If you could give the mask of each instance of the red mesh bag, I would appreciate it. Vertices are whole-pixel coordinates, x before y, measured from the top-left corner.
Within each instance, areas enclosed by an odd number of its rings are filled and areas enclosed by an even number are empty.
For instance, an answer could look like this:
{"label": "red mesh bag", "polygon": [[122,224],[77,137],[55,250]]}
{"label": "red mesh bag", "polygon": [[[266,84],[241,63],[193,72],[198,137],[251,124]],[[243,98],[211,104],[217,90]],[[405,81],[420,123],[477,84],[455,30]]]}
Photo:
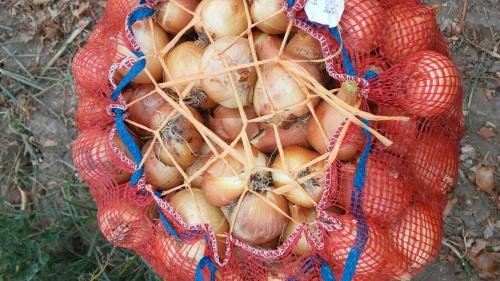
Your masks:
{"label": "red mesh bag", "polygon": [[[88,185],[98,208],[97,219],[101,232],[111,243],[138,253],[165,280],[396,280],[408,280],[437,255],[442,235],[442,216],[447,194],[456,185],[458,164],[458,144],[463,135],[462,92],[458,71],[449,57],[447,43],[436,23],[437,7],[424,4],[417,0],[346,0],[344,12],[337,27],[332,28],[313,22],[306,11],[307,0],[285,1],[204,0],[202,4],[217,2],[217,15],[205,17],[205,6],[199,5],[195,11],[177,6],[190,0],[159,1],[109,0],[103,16],[90,35],[88,43],[74,57],[72,69],[80,99],[76,121],[79,134],[72,147],[75,166],[84,182]],[[237,19],[256,22],[257,4],[267,3],[263,17],[276,18],[278,37],[265,37],[268,41],[292,37],[298,28],[319,42],[310,50],[300,51],[323,54],[321,59],[301,58],[278,52],[275,60],[257,62],[262,50],[271,52],[273,45],[262,48],[258,40],[249,43],[248,56],[233,57],[211,74],[201,66],[181,79],[174,78],[162,59],[187,40],[202,49],[218,40],[216,32],[208,32],[206,19],[224,18],[226,3],[232,3],[231,28],[238,28]],[[260,79],[267,63],[277,63],[289,74],[286,89],[298,88],[307,97],[305,103],[274,110],[269,116],[238,103],[229,119],[241,123],[228,131],[212,128],[227,121],[214,120],[214,101],[202,82],[225,74],[219,84],[234,85],[232,95],[248,89],[247,82]],[[177,35],[161,30],[170,13],[190,13],[201,15]],[[225,172],[212,178],[215,189],[231,186],[220,201],[235,197],[236,201],[217,205],[207,191],[208,169],[218,166]],[[234,34],[240,41],[261,36],[243,28]],[[245,221],[237,213],[252,198],[259,208],[245,211]],[[290,118],[299,106],[306,108],[307,114]],[[267,238],[257,243],[248,242],[251,235]],[[154,165],[165,174],[154,176],[150,165]],[[195,203],[175,200],[183,193]],[[214,53],[229,57],[229,47]],[[303,156],[294,158],[294,151],[308,151]],[[277,40],[283,51],[288,40]],[[284,169],[285,178],[279,178],[278,169]],[[144,37],[157,43],[146,46]],[[240,66],[231,61],[248,59]],[[279,230],[271,239],[264,235]],[[284,157],[286,164],[274,165]],[[253,139],[252,132],[265,140]],[[286,28],[287,18],[294,27]]]}

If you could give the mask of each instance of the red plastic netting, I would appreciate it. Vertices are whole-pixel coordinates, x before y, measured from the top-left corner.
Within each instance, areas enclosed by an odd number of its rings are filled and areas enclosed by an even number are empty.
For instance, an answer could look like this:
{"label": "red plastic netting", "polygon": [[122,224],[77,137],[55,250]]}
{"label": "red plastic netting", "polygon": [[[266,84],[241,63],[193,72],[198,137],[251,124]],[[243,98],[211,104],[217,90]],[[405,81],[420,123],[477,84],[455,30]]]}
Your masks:
{"label": "red plastic netting", "polygon": [[[215,76],[209,71],[189,69],[188,80],[172,70],[167,52],[187,41],[194,53],[204,56],[206,44],[219,35],[206,27],[218,16],[199,8],[195,14],[210,13],[206,25],[183,29],[176,26],[166,28],[169,12],[156,10],[153,20],[138,21],[131,27],[137,33],[152,28],[157,34],[148,38],[156,43],[143,49],[148,68],[127,86],[115,102],[110,99],[114,89],[138,58],[133,55],[134,40],[126,27],[126,19],[139,4],[138,0],[110,0],[103,15],[85,45],[73,59],[73,72],[80,100],[77,112],[78,137],[72,147],[75,166],[94,197],[98,208],[97,221],[104,236],[113,244],[138,252],[165,280],[194,280],[200,263],[207,256],[216,267],[215,280],[321,280],[326,266],[339,281],[345,273],[350,253],[360,251],[353,280],[408,280],[438,254],[442,233],[442,216],[447,194],[456,184],[458,164],[457,146],[462,136],[461,84],[458,71],[450,59],[446,40],[440,32],[435,17],[439,9],[416,0],[345,0],[345,10],[338,27],[343,44],[338,43],[331,29],[309,22],[303,7],[307,1],[247,1],[243,8],[231,10],[233,28],[237,28],[238,15],[246,21],[247,15],[255,17],[254,3],[269,3],[267,17],[282,17],[274,23],[276,30],[262,23],[257,28],[276,34],[277,45],[284,39],[313,43],[312,49],[287,47],[283,52],[291,79],[285,81],[291,89],[296,85],[310,97],[309,104],[287,103],[268,123],[248,121],[263,119],[268,108],[253,109],[252,103],[232,105],[225,99],[216,100],[206,88]],[[260,56],[262,51],[256,38],[247,57],[232,56],[232,77],[244,86],[237,93],[250,92],[249,101],[258,93],[258,87],[250,91],[268,69]],[[117,130],[113,108],[124,108],[127,130],[146,156],[142,163],[136,163]],[[230,189],[220,197],[211,196],[210,191],[222,184],[238,186],[238,180],[229,177],[235,172],[243,174],[250,165],[268,172],[249,175],[250,187],[234,195]],[[293,175],[302,188],[294,191],[275,172],[287,165],[300,171]],[[170,12],[183,5],[194,11],[199,1],[172,0],[146,3],[150,7],[170,5]],[[144,175],[133,188],[129,182],[137,167],[145,165]],[[310,75],[304,75],[288,64],[299,57]],[[281,161],[305,149],[308,160]],[[188,215],[201,209],[211,209],[207,220]],[[234,3],[247,0],[203,0],[203,4],[216,1],[223,8],[227,1]],[[232,32],[243,40],[252,35],[243,29]],[[245,120],[246,138],[241,137],[241,124],[234,125],[234,120]],[[369,119],[370,132],[360,130],[361,119]],[[352,84],[356,85],[354,97],[342,95]],[[217,119],[223,110],[234,126]],[[210,276],[209,267],[203,267],[200,272],[207,281]],[[361,197],[356,197],[360,179],[364,178]],[[267,228],[257,229],[245,218],[254,218],[254,223]],[[255,162],[243,164],[238,158],[248,157]],[[161,28],[174,32],[186,32],[185,36],[169,34]],[[229,107],[215,110],[215,101]],[[272,12],[283,4],[287,12]],[[230,84],[229,75],[217,83]],[[215,9],[224,21],[224,9]],[[370,152],[362,154],[369,139]],[[287,30],[287,15],[294,27]],[[346,74],[351,68],[359,77]],[[228,70],[221,66],[210,71]],[[257,209],[245,208],[259,203]],[[322,162],[332,165],[318,168]],[[231,52],[230,46],[220,53]],[[250,243],[252,235],[258,243]]]}

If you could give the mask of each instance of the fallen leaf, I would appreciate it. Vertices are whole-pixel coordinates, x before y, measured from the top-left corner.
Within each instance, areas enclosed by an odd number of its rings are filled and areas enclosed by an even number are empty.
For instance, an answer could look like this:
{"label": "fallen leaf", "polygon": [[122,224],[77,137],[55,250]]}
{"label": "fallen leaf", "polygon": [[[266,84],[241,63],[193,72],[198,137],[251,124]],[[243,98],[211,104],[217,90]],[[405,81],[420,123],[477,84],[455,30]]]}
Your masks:
{"label": "fallen leaf", "polygon": [[79,19],[80,19],[87,15],[90,11],[90,4],[88,3],[81,3],[78,8],[78,9],[72,11],[72,14]]}
{"label": "fallen leaf", "polygon": [[492,129],[494,128],[485,127],[482,127],[477,133],[483,138],[487,139],[492,138],[496,136],[496,132]]}
{"label": "fallen leaf", "polygon": [[486,252],[476,257],[476,256],[469,254],[467,256],[471,264],[478,273],[480,277],[488,279],[493,280],[500,275],[500,253],[490,253]]}
{"label": "fallen leaf", "polygon": [[475,181],[477,186],[482,190],[488,193],[492,192],[495,186],[495,173],[496,167],[494,166],[484,166],[477,169],[476,174],[476,179]]}
{"label": "fallen leaf", "polygon": [[470,248],[469,253],[475,256],[477,256],[488,244],[488,242],[484,240],[480,239],[478,239],[474,245]]}

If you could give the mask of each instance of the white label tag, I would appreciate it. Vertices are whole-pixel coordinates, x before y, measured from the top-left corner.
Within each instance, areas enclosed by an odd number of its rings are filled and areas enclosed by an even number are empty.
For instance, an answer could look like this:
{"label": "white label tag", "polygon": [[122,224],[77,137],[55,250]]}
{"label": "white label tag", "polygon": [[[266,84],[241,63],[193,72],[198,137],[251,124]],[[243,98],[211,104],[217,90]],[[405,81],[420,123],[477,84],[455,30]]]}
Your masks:
{"label": "white label tag", "polygon": [[345,5],[344,0],[308,0],[305,6],[305,11],[308,17],[311,21],[326,25],[332,28],[337,26],[340,21],[342,15],[344,10]]}

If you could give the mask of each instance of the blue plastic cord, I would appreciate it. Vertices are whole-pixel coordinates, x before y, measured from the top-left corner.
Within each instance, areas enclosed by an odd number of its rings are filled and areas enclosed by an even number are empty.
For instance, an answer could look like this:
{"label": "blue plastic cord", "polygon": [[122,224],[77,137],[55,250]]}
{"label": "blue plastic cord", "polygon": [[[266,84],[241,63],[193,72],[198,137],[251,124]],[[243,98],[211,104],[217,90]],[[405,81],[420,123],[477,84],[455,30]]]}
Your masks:
{"label": "blue plastic cord", "polygon": [[[166,217],[164,215],[159,207],[157,207],[157,211],[163,224],[165,228],[169,233],[172,236],[178,240],[180,240],[180,237],[168,221]],[[157,197],[161,197],[161,192],[156,191],[155,194]]]}
{"label": "blue plastic cord", "polygon": [[143,71],[146,65],[146,59],[142,58],[135,63],[119,83],[112,93],[111,98],[114,101],[116,101],[124,88],[137,76]]}
{"label": "blue plastic cord", "polygon": [[[152,8],[148,7],[137,7],[129,16],[127,22],[127,26],[129,31],[133,34],[133,32],[132,25],[136,22],[152,16],[154,15],[154,11]],[[145,55],[140,51],[135,50],[131,50],[137,57],[141,57]]]}
{"label": "blue plastic cord", "polygon": [[214,264],[208,256],[204,256],[199,262],[196,269],[195,276],[195,281],[204,281],[203,273],[203,269],[207,266],[208,266],[210,273],[210,281],[215,281],[215,274],[217,269],[216,268]]}
{"label": "blue plastic cord", "polygon": [[290,8],[294,6],[295,2],[295,0],[288,0],[288,8]]}
{"label": "blue plastic cord", "polygon": [[345,69],[347,74],[351,76],[356,76],[356,72],[353,66],[346,49],[344,44],[342,44],[342,40],[341,35],[337,27],[333,27],[335,28],[329,28],[330,32],[339,44],[341,44],[342,50],[342,55]]}
{"label": "blue plastic cord", "polygon": [[327,263],[323,260],[321,262],[321,276],[323,281],[336,281],[335,277],[331,269]]}
{"label": "blue plastic cord", "polygon": [[[118,133],[125,145],[127,149],[132,156],[133,160],[137,163],[140,163],[142,160],[142,154],[141,150],[130,133],[129,133],[125,124],[123,116],[125,112],[123,109],[117,108],[113,108],[112,111],[115,115],[115,121],[116,129]],[[134,186],[138,183],[139,179],[141,178],[144,171],[143,166],[141,168],[135,171],[132,176],[130,182],[131,185]]]}

